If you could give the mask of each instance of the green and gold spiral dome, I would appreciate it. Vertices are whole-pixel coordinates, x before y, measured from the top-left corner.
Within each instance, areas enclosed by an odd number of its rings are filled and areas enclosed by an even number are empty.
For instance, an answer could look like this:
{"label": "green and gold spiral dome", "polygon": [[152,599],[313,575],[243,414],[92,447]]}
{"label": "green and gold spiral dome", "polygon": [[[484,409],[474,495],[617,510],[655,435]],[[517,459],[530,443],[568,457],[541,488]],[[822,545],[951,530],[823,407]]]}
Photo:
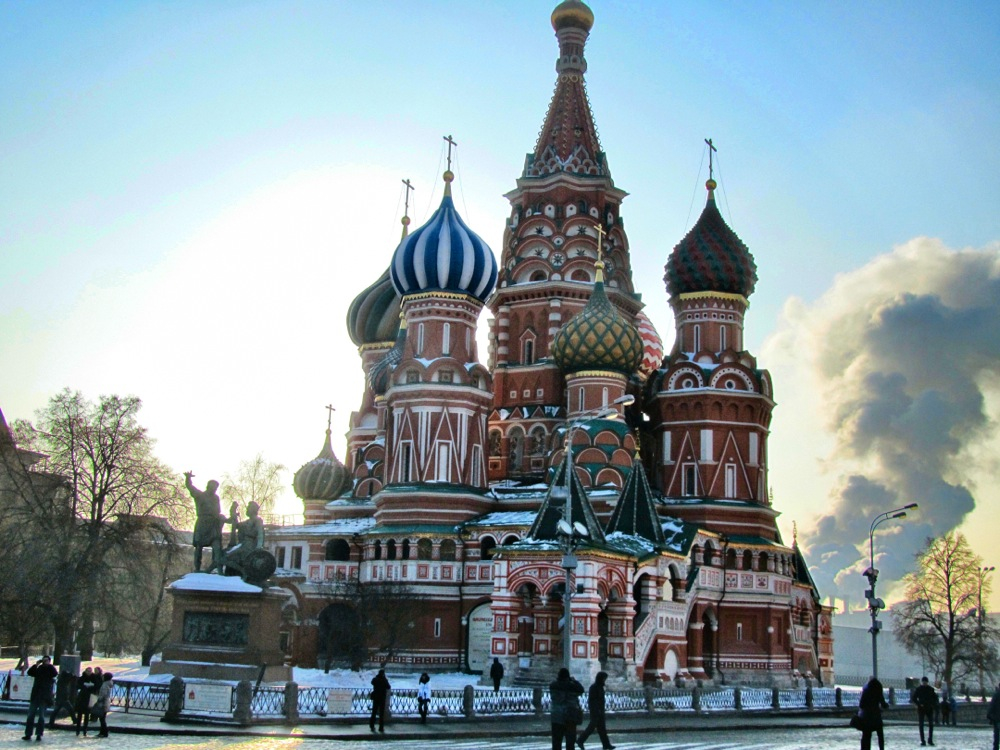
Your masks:
{"label": "green and gold spiral dome", "polygon": [[563,372],[570,373],[586,370],[609,370],[629,376],[636,371],[641,360],[643,347],[641,338],[636,328],[618,312],[605,293],[603,279],[603,262],[596,263],[597,273],[594,289],[586,307],[558,331],[553,342],[553,358]]}

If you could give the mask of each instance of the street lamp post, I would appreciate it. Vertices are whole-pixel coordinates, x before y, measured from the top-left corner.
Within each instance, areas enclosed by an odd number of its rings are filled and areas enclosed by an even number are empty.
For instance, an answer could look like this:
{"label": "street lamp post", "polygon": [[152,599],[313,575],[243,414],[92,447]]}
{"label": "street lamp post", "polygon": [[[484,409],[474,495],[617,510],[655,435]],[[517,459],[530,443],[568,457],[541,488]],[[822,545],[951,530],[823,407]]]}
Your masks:
{"label": "street lamp post", "polygon": [[865,593],[865,597],[868,602],[872,625],[869,631],[872,637],[872,677],[878,677],[877,636],[883,624],[878,620],[878,612],[886,607],[884,601],[876,597],[876,583],[879,571],[874,566],[874,534],[877,527],[885,521],[907,517],[906,511],[918,507],[918,503],[909,504],[877,515],[873,520],[870,526],[869,543],[870,565],[862,574],[868,579],[870,587]]}
{"label": "street lamp post", "polygon": [[986,699],[986,695],[984,681],[984,668],[983,663],[985,655],[983,640],[984,631],[982,593],[985,577],[995,570],[995,566],[982,566],[978,572],[978,603],[977,614],[978,660],[979,683],[981,698],[984,703]]}
{"label": "street lamp post", "polygon": [[615,419],[621,416],[616,406],[629,406],[635,401],[634,396],[627,395],[614,400],[611,405],[596,411],[586,413],[567,423],[567,430],[565,442],[565,457],[566,469],[563,487],[553,487],[552,496],[564,500],[563,516],[558,525],[559,535],[563,550],[562,565],[565,576],[564,590],[563,647],[563,664],[569,669],[572,656],[571,643],[572,622],[571,617],[571,578],[577,566],[577,560],[574,552],[578,545],[587,535],[586,527],[579,523],[574,523],[572,517],[572,480],[573,472],[572,439],[574,431],[588,422],[597,419]]}

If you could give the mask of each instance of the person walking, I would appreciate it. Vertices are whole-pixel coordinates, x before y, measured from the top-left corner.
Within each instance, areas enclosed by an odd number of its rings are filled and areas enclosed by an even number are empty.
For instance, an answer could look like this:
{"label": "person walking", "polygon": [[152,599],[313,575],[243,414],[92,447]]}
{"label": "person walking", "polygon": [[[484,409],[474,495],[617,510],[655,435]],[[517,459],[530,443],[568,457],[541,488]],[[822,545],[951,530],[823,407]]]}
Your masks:
{"label": "person walking", "polygon": [[99,693],[104,681],[104,673],[100,667],[95,667],[91,679],[91,694],[93,697],[88,699],[88,707],[84,713],[82,725],[82,730],[83,736],[87,736],[90,721],[98,716],[94,712],[99,697]]}
{"label": "person walking", "polygon": [[551,724],[552,750],[562,750],[564,738],[565,740],[565,750],[574,750],[573,746],[576,739],[576,729],[583,719],[583,714],[578,697],[584,693],[584,687],[572,677],[566,667],[560,669],[556,680],[549,685],[551,701]]}
{"label": "person walking", "polygon": [[58,674],[48,655],[43,655],[40,660],[27,670],[27,675],[33,677],[33,681],[25,730],[24,740],[30,740],[34,728],[36,735],[36,741],[41,741],[45,726],[45,710],[52,705],[53,697],[52,693],[54,682]]}
{"label": "person walking", "polygon": [[499,692],[501,682],[504,675],[504,668],[497,657],[494,657],[493,663],[490,669],[490,676],[493,682],[494,688],[494,692]]}
{"label": "person walking", "polygon": [[[933,731],[935,720],[935,714],[939,704],[937,692],[929,683],[928,677],[924,676],[921,680],[921,684],[914,690],[913,701],[917,708],[921,746],[934,745],[933,738]],[[928,726],[927,742],[925,742],[924,728],[925,718]]]}
{"label": "person walking", "polygon": [[[109,736],[106,718],[110,708],[113,674],[108,672],[103,674],[103,678],[98,689],[97,695],[97,699],[91,710],[93,715],[99,719],[100,725],[100,730],[97,737],[107,737]],[[83,734],[86,735],[86,727]]]}
{"label": "person walking", "polygon": [[376,717],[378,717],[378,731],[384,733],[384,721],[388,694],[391,686],[385,674],[385,669],[380,669],[376,675],[371,681],[372,687],[372,707],[370,719],[370,730],[375,733],[375,725]]}
{"label": "person walking", "polygon": [[887,708],[888,704],[885,699],[883,686],[877,678],[872,676],[862,691],[859,702],[859,707],[862,713],[861,750],[871,750],[871,738],[873,733],[877,735],[879,750],[884,750],[884,732],[882,716],[882,708]]}
{"label": "person walking", "polygon": [[73,721],[77,737],[81,731],[81,725],[85,718],[89,714],[91,706],[91,696],[95,696],[100,686],[100,680],[95,675],[92,667],[86,667],[78,680],[78,688],[74,704]]}
{"label": "person walking", "polygon": [[988,708],[986,716],[988,721],[993,724],[993,750],[1000,750],[1000,683],[993,695]]}
{"label": "person walking", "polygon": [[577,740],[577,744],[581,750],[585,750],[585,741],[595,730],[599,735],[604,750],[613,750],[614,746],[610,741],[607,734],[606,723],[605,686],[608,675],[605,671],[601,671],[596,674],[595,680],[588,692],[588,708],[590,715],[590,720],[587,727]]}
{"label": "person walking", "polygon": [[426,724],[429,705],[431,697],[431,690],[429,686],[430,675],[426,672],[421,674],[419,681],[417,692],[418,708],[419,714],[421,718],[421,723]]}

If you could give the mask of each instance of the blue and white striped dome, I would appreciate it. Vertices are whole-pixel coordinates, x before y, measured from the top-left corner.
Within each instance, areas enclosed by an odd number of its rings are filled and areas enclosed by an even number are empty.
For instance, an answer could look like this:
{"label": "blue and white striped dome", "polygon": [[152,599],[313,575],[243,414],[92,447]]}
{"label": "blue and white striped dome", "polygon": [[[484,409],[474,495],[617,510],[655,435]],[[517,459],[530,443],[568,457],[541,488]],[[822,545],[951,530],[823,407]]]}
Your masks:
{"label": "blue and white striped dome", "polygon": [[400,296],[432,291],[441,291],[466,294],[484,302],[495,286],[498,273],[498,264],[490,247],[466,225],[455,209],[450,191],[446,189],[441,205],[427,223],[403,239],[395,251],[390,267],[392,284]]}

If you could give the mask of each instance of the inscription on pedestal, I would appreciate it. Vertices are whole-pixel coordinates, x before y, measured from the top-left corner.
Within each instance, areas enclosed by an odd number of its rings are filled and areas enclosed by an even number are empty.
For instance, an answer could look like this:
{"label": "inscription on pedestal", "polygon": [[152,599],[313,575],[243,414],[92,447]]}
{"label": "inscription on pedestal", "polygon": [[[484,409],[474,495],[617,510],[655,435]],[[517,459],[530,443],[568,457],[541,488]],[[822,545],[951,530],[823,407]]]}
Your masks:
{"label": "inscription on pedestal", "polygon": [[188,612],[184,613],[183,634],[184,644],[214,646],[246,646],[249,640],[249,615],[212,612]]}

